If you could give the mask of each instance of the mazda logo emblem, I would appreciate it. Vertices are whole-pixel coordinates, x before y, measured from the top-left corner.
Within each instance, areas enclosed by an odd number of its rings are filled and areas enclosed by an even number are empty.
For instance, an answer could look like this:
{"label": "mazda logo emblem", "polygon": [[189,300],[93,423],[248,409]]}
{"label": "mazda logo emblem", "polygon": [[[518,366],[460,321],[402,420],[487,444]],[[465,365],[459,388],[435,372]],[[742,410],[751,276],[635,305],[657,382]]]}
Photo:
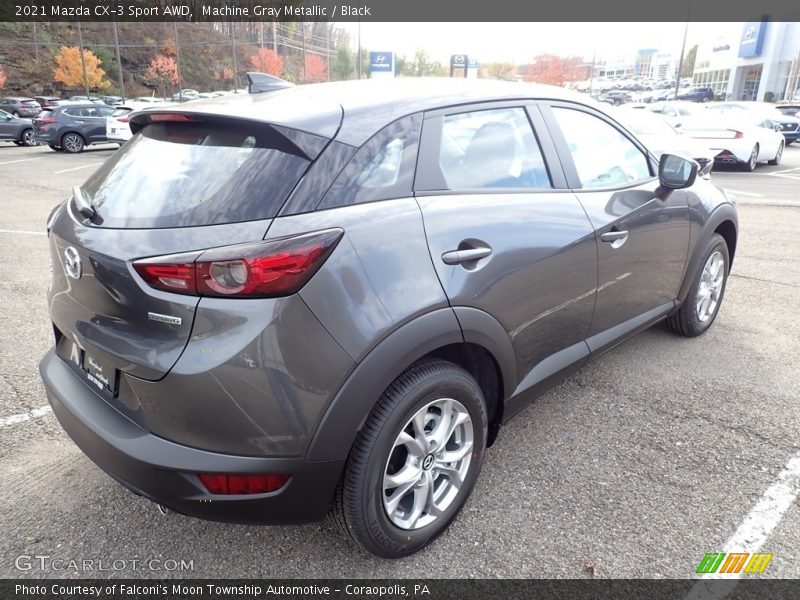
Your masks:
{"label": "mazda logo emblem", "polygon": [[64,250],[64,262],[65,270],[68,276],[74,279],[80,279],[82,272],[82,268],[80,256],[75,248],[70,246]]}

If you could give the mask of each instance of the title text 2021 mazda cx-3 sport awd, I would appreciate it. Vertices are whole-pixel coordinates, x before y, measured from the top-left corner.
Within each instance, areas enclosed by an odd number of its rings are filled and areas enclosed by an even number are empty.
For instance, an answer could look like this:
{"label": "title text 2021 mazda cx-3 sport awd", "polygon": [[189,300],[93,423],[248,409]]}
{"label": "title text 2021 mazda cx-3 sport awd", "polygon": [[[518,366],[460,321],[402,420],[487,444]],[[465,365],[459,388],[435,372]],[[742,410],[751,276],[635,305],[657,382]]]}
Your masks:
{"label": "title text 2021 mazda cx-3 sport awd", "polygon": [[724,192],[699,177],[694,161],[669,154],[657,161],[635,137],[597,107],[561,89],[499,82],[402,80],[310,85],[137,112],[129,118],[134,136],[52,213],[47,226],[54,273],[48,297],[56,344],[39,366],[54,412],[69,435],[93,461],[126,487],[177,512],[208,519],[246,523],[286,523],[321,519],[331,510],[344,531],[363,548],[385,557],[408,555],[430,542],[455,518],[475,485],[486,450],[503,424],[543,390],[622,340],[663,319],[679,335],[703,334],[718,314],[736,245],[737,213]]}

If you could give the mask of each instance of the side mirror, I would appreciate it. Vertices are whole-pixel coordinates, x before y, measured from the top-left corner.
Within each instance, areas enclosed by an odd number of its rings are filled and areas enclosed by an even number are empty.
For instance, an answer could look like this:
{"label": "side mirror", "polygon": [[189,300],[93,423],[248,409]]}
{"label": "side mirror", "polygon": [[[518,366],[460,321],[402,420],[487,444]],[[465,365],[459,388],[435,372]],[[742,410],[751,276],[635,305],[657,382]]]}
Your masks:
{"label": "side mirror", "polygon": [[781,124],[777,123],[774,123],[773,125],[773,129],[777,132],[782,132],[782,128]]}
{"label": "side mirror", "polygon": [[678,155],[668,154],[663,154],[660,159],[659,164],[659,177],[660,185],[669,189],[681,189],[689,187],[695,182],[698,172],[698,164],[693,160]]}

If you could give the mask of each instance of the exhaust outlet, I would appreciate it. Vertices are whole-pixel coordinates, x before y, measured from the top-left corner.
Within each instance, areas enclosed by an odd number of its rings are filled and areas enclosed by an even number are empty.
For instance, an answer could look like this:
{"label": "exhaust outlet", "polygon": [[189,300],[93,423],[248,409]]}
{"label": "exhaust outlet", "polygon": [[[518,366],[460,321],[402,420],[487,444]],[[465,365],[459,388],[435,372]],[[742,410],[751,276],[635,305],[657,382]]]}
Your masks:
{"label": "exhaust outlet", "polygon": [[157,504],[157,508],[159,512],[163,515],[167,515],[171,512],[168,508],[161,504]]}

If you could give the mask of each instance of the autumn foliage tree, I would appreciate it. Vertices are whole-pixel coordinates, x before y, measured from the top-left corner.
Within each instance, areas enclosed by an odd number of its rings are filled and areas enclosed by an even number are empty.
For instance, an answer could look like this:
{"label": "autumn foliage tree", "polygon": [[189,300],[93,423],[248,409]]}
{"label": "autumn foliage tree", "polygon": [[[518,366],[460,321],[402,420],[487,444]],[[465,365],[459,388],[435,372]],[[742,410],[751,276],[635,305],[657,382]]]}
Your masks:
{"label": "autumn foliage tree", "polygon": [[54,80],[63,84],[70,88],[83,88],[85,83],[91,89],[102,90],[110,87],[110,81],[104,79],[106,74],[101,67],[101,60],[89,49],[83,49],[83,61],[85,65],[86,81],[84,83],[84,76],[80,50],[78,46],[72,47],[62,46],[56,56],[56,67],[53,73]]}
{"label": "autumn foliage tree", "polygon": [[7,79],[7,77],[5,73],[0,68],[0,89],[1,89],[5,86]]}
{"label": "autumn foliage tree", "polygon": [[523,78],[525,81],[542,83],[553,85],[562,85],[567,82],[576,81],[584,78],[583,73],[580,67],[582,60],[578,57],[572,57],[566,58],[549,54],[545,54],[534,57],[534,62],[528,65]]}
{"label": "autumn foliage tree", "polygon": [[280,77],[283,73],[284,63],[283,58],[274,51],[269,49],[261,48],[257,52],[250,56],[250,62],[254,70]]}
{"label": "autumn foliage tree", "polygon": [[305,64],[304,73],[302,79],[303,83],[313,83],[325,81],[327,78],[327,65],[325,60],[316,55],[308,55],[305,59]]}
{"label": "autumn foliage tree", "polygon": [[148,81],[162,87],[164,92],[166,98],[168,84],[177,85],[179,81],[178,69],[177,64],[174,58],[161,54],[157,54],[151,61],[144,73],[144,78]]}

